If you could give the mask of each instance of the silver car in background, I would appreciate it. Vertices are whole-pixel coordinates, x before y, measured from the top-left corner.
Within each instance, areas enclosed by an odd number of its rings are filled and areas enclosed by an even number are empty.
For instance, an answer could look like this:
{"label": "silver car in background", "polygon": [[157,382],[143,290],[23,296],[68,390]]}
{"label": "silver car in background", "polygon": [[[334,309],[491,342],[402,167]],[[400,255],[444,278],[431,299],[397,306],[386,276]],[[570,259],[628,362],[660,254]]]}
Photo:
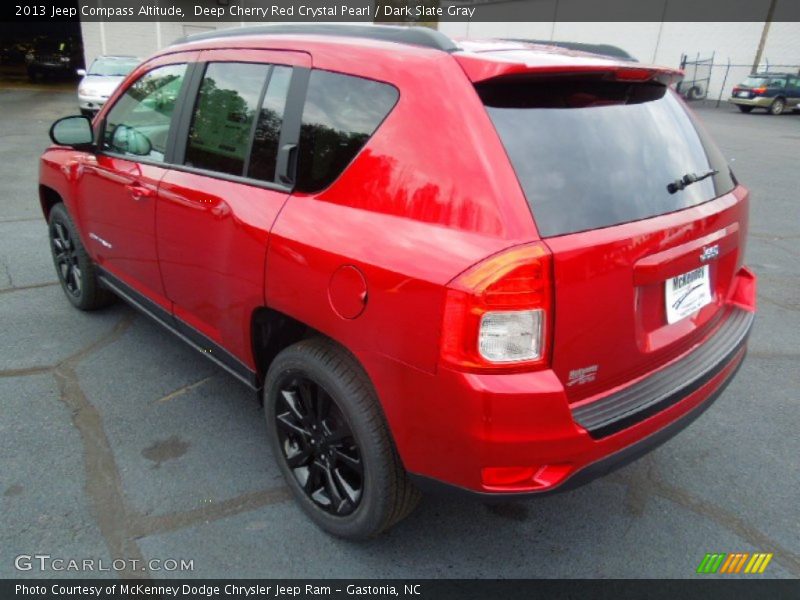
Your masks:
{"label": "silver car in background", "polygon": [[99,56],[92,63],[88,70],[80,69],[76,73],[83,77],[78,87],[78,97],[81,114],[91,117],[99,111],[124,78],[141,62],[139,58],[130,56]]}

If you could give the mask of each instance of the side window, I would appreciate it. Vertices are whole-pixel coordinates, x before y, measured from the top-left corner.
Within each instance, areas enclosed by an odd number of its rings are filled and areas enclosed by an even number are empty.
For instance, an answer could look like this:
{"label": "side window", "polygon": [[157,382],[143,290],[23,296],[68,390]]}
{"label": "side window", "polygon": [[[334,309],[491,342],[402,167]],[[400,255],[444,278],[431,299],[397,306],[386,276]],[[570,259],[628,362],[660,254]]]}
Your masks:
{"label": "side window", "polygon": [[771,79],[768,84],[769,89],[770,88],[782,88],[786,86],[786,80],[784,79]]}
{"label": "side window", "polygon": [[186,72],[186,63],[159,67],[145,74],[130,86],[111,109],[106,119],[102,146],[106,150],[135,158],[145,158],[162,163],[164,159],[171,119]]}
{"label": "side window", "polygon": [[270,66],[265,64],[233,63],[210,63],[207,67],[196,102],[189,132],[185,157],[185,165],[229,174],[243,176],[253,123]]}
{"label": "side window", "polygon": [[361,78],[319,70],[311,72],[303,114],[298,153],[297,190],[305,192],[317,192],[330,185],[350,163],[394,106],[399,96],[398,91],[391,85]]}
{"label": "side window", "polygon": [[272,71],[256,124],[247,175],[252,178],[268,181],[274,181],[277,155],[281,128],[292,71],[292,67],[280,66],[275,66]]}

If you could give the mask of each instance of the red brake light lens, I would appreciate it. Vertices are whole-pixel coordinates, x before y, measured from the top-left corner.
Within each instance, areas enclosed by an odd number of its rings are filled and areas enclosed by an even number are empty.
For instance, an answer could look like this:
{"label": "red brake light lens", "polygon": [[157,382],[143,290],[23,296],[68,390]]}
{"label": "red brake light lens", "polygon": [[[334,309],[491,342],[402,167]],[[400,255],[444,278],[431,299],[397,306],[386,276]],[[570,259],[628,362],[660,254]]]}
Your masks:
{"label": "red brake light lens", "polygon": [[615,71],[615,78],[620,81],[647,81],[653,78],[655,74],[653,70],[637,68],[622,68]]}
{"label": "red brake light lens", "polygon": [[525,370],[546,364],[548,357],[546,338],[549,334],[552,315],[552,267],[550,252],[543,243],[538,242],[511,249],[491,257],[457,277],[448,286],[442,334],[442,359],[450,365],[463,370],[481,371],[488,370]]}
{"label": "red brake light lens", "polygon": [[766,87],[760,87],[756,88],[753,88],[751,91],[756,94],[762,94],[766,93],[767,89]]}

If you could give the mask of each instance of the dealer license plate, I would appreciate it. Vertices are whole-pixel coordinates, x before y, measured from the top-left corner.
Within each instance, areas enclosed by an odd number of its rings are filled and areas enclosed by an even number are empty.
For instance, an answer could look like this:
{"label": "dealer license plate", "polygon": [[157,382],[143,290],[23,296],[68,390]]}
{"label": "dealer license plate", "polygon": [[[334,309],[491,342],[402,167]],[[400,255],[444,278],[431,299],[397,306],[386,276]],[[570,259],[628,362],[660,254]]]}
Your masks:
{"label": "dealer license plate", "polygon": [[665,285],[665,296],[667,323],[672,324],[694,313],[704,306],[710,303],[712,299],[709,266],[705,265],[699,268],[666,280]]}

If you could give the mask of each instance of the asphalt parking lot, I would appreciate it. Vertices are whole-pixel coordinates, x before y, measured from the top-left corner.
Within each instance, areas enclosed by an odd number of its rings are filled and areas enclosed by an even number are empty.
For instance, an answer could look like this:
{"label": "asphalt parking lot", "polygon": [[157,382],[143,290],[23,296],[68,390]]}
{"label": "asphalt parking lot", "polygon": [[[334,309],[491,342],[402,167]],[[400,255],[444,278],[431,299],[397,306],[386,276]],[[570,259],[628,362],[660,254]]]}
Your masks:
{"label": "asphalt parking lot", "polygon": [[77,112],[75,94],[23,86],[0,90],[0,341],[0,577],[79,576],[83,573],[15,570],[15,557],[22,554],[80,559],[193,560],[194,571],[177,573],[128,567],[120,575],[134,577],[399,577],[422,578],[591,577],[690,578],[706,552],[774,552],[766,577],[800,577],[800,344],[800,201],[796,176],[800,157],[800,115],[742,114],[730,107],[697,109],[700,116],[752,193],[748,262],[759,276],[759,311],[745,365],[721,398],[687,430],[638,462],[575,491],[524,502],[492,505],[461,499],[426,497],[412,516],[381,538],[362,544],[339,541],[321,532],[294,506],[270,455],[258,403],[237,381],[122,303],[92,315],[72,309],[57,285],[37,196],[37,159],[47,142],[47,128],[56,117]]}

